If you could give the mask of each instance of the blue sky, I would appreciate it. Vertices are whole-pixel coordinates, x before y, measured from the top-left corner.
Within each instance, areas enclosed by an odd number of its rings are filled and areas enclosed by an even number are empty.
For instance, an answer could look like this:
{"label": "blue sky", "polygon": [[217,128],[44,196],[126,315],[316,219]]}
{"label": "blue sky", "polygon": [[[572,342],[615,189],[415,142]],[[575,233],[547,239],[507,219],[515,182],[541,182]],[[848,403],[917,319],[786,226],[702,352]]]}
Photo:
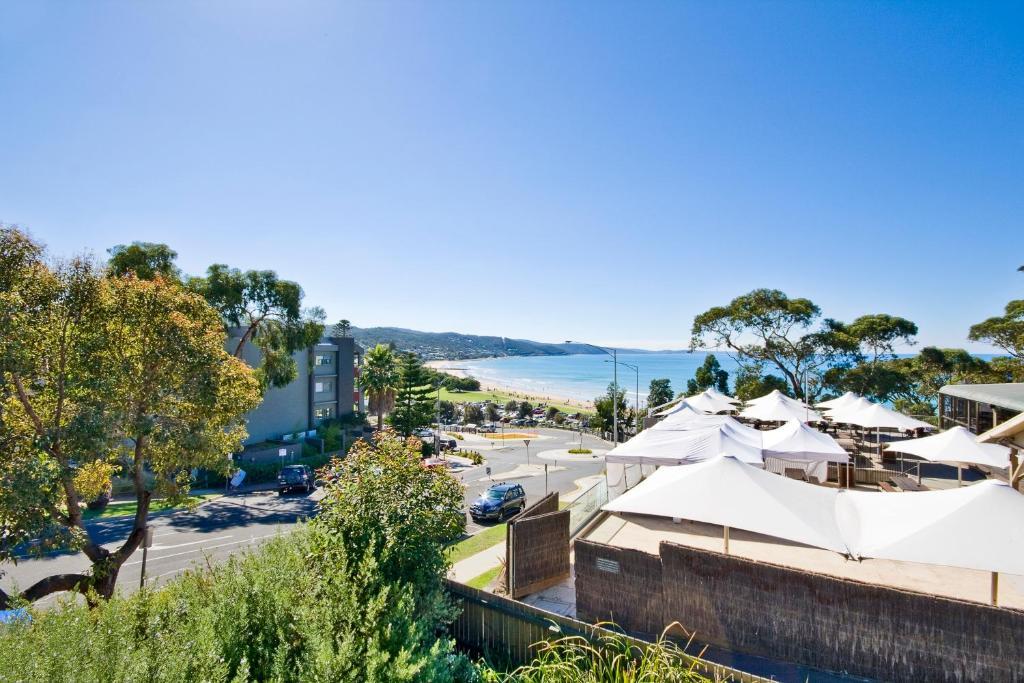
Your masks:
{"label": "blue sky", "polygon": [[694,314],[756,287],[774,287],[815,300],[831,318],[886,311],[916,320],[922,343],[965,346],[966,329],[1024,291],[1024,119],[1024,5],[987,3],[793,2],[598,3],[4,2],[0,9],[0,221],[25,226],[62,256],[135,240],[164,241],[179,251],[182,269],[199,274],[210,262],[275,270],[303,285],[308,302],[355,323],[664,348],[685,346]]}

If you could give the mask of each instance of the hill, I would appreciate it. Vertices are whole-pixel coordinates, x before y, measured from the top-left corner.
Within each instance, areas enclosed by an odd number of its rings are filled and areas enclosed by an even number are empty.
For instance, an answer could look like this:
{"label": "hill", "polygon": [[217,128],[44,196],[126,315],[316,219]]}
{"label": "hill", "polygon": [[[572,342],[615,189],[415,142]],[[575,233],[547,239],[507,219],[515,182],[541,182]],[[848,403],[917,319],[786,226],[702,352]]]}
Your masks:
{"label": "hill", "polygon": [[521,356],[587,354],[602,353],[584,344],[547,343],[496,336],[471,335],[452,332],[426,332],[394,327],[353,328],[350,333],[365,350],[379,343],[392,343],[400,351],[413,351],[426,360],[446,360],[476,358],[495,356]]}

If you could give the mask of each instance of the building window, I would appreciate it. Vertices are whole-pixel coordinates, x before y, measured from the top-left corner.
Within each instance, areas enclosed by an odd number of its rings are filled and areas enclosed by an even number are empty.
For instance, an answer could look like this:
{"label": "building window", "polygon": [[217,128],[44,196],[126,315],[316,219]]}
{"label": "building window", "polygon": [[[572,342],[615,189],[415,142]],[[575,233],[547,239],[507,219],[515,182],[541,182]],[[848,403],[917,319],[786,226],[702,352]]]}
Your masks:
{"label": "building window", "polygon": [[315,365],[320,366],[327,366],[332,365],[333,360],[331,355],[322,355],[318,354],[315,358]]}
{"label": "building window", "polygon": [[323,407],[314,409],[314,415],[317,420],[326,420],[332,418],[334,413],[333,408],[329,407]]}
{"label": "building window", "polygon": [[333,381],[329,380],[315,382],[315,393],[334,393],[334,385]]}

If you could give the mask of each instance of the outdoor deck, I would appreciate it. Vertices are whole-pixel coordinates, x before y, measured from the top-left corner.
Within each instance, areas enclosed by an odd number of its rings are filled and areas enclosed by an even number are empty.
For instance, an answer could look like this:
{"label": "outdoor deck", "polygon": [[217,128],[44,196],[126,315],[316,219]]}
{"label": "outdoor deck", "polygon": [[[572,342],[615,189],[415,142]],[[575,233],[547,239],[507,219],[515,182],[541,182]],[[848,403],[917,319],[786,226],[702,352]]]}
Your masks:
{"label": "outdoor deck", "polygon": [[[886,560],[851,561],[836,553],[736,529],[730,529],[730,554],[737,556],[858,581],[982,603],[989,603],[991,592],[991,576],[988,572]],[[723,548],[723,531],[721,526],[684,520],[678,524],[663,518],[624,514],[610,516],[587,535],[587,540],[657,554],[659,543],[665,541],[702,549],[721,552]],[[1024,577],[1001,574],[999,582],[999,605],[1024,610]]]}

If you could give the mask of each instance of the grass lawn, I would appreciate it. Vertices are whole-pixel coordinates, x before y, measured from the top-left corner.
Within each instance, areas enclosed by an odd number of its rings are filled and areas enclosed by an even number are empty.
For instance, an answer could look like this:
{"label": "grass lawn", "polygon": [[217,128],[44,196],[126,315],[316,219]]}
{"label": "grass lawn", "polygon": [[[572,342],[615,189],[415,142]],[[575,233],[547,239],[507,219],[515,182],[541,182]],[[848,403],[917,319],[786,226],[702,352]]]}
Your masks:
{"label": "grass lawn", "polygon": [[[475,391],[453,392],[446,388],[441,389],[441,400],[456,402],[477,402],[490,401],[503,407],[510,399],[521,400],[508,393],[497,391]],[[592,412],[572,405],[556,402],[547,403],[568,414],[581,413],[588,414]],[[535,406],[539,398],[534,399],[528,398]]]}
{"label": "grass lawn", "polygon": [[501,571],[501,566],[499,565],[488,570],[480,575],[469,580],[466,585],[478,589],[485,589],[498,575]]}
{"label": "grass lawn", "polygon": [[[137,503],[133,501],[112,502],[105,508],[99,512],[86,509],[82,517],[87,520],[91,519],[115,517],[135,514],[137,509]],[[151,500],[149,511],[152,513],[170,509],[174,507],[184,508],[186,505],[171,506],[166,499]],[[220,497],[221,493],[209,493],[191,497],[189,501],[197,504]]]}
{"label": "grass lawn", "polygon": [[504,542],[507,523],[503,522],[456,543],[449,548],[449,558],[452,564],[467,558],[500,543]]}

